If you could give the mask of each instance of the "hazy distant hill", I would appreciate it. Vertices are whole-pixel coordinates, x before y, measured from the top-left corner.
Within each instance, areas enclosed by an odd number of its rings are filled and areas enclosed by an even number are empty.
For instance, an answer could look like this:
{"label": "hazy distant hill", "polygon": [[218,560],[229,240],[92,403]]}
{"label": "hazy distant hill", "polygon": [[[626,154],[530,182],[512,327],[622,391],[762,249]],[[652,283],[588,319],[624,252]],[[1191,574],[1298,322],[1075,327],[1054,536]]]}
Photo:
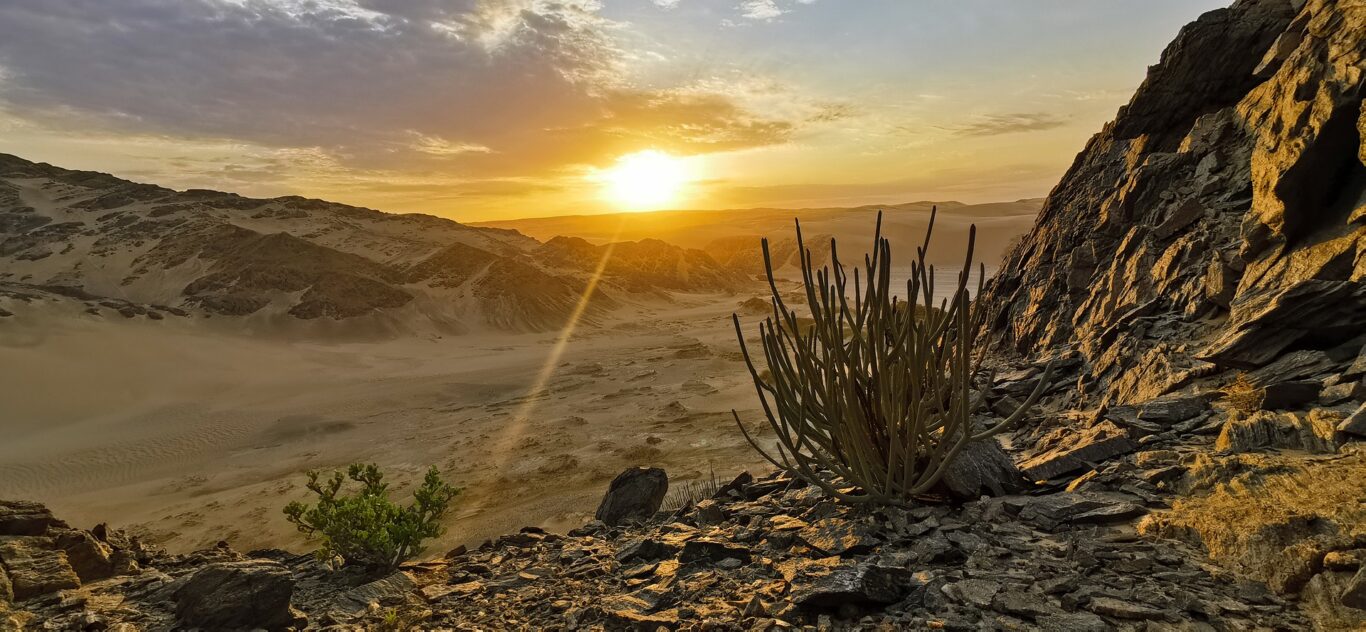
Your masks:
{"label": "hazy distant hill", "polygon": [[795,260],[793,218],[800,218],[809,247],[816,248],[835,236],[845,253],[863,252],[871,241],[877,211],[884,211],[884,233],[891,239],[895,251],[910,257],[914,247],[922,243],[932,206],[940,208],[930,252],[931,261],[942,263],[961,263],[969,225],[978,225],[976,260],[991,266],[998,264],[1011,241],[1031,228],[1043,200],[1027,199],[1014,202],[968,205],[956,202],[915,202],[893,205],[874,205],[851,208],[778,209],[765,208],[706,211],[671,211],[568,216],[479,223],[473,225],[495,228],[511,228],[541,240],[563,235],[582,238],[595,243],[653,238],[683,247],[703,249],[723,264],[732,264],[751,274],[763,270],[758,245],[760,237],[770,237],[779,263]]}
{"label": "hazy distant hill", "polygon": [[[192,313],[237,317],[276,323],[364,318],[381,328],[404,328],[415,323],[432,323],[445,330],[460,331],[486,326],[513,329],[545,329],[560,326],[576,303],[596,265],[594,245],[581,257],[556,256],[557,248],[510,230],[473,227],[433,216],[389,213],[299,197],[256,199],[207,190],[176,191],[93,172],[72,171],[0,153],[0,318],[36,301],[62,297],[83,302],[85,311],[158,319]],[[618,246],[617,255],[631,260],[608,267],[608,280],[594,302],[598,308],[611,306],[610,292],[653,289],[712,290],[730,288],[737,278],[702,253],[654,241]]]}

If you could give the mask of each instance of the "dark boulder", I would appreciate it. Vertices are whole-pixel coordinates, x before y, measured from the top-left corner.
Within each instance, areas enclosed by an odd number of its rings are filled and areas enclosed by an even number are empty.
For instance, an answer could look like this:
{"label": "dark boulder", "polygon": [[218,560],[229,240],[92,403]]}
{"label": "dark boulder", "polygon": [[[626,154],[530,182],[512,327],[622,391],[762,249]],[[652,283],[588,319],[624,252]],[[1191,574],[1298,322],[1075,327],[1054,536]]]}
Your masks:
{"label": "dark boulder", "polygon": [[174,593],[176,615],[181,625],[217,630],[248,630],[253,629],[282,630],[297,624],[299,616],[290,606],[294,590],[294,580],[289,570],[278,562],[262,560],[245,560],[213,563],[196,572]]}
{"label": "dark boulder", "polygon": [[40,503],[20,500],[0,500],[0,536],[28,536],[44,534],[49,526],[65,526],[65,524],[55,518],[49,509]]}
{"label": "dark boulder", "polygon": [[616,526],[628,521],[644,521],[653,516],[659,509],[668,491],[668,478],[664,469],[656,468],[635,467],[626,470],[615,477],[596,512],[595,518],[610,526]]}

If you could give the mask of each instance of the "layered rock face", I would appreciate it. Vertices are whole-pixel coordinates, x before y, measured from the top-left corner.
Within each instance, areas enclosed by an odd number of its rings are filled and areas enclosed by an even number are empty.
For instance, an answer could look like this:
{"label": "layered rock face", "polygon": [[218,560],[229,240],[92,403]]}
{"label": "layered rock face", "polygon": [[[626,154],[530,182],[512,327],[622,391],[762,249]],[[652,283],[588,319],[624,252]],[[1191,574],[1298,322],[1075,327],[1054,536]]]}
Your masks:
{"label": "layered rock face", "polygon": [[1227,369],[1256,370],[1292,350],[1331,350],[1366,331],[1366,121],[1362,103],[1366,60],[1366,3],[1351,1],[1241,0],[1229,8],[1210,12],[1183,29],[1116,120],[1094,136],[1046,201],[1037,226],[1010,253],[985,295],[995,310],[990,329],[1000,348],[1032,356],[1057,347],[1074,347],[1086,359],[1078,381],[1084,394],[1123,404],[1144,401],[1182,387],[1193,378]]}

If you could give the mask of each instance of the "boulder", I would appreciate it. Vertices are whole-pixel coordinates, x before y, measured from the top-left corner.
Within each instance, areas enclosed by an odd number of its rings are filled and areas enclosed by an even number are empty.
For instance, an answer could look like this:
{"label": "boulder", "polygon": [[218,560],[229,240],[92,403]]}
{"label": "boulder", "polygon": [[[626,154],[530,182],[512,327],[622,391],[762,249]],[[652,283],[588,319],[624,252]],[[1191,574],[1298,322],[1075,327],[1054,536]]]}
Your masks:
{"label": "boulder", "polygon": [[1349,582],[1342,594],[1340,599],[1342,604],[1348,607],[1362,610],[1366,610],[1366,568],[1360,568]]}
{"label": "boulder", "polygon": [[50,538],[29,536],[10,539],[0,544],[0,560],[7,572],[14,601],[21,601],[62,590],[76,588],[81,585],[79,578],[71,566],[64,551],[54,549]]}
{"label": "boulder", "polygon": [[294,580],[288,569],[278,562],[263,559],[212,563],[198,570],[174,592],[176,618],[181,624],[188,627],[228,630],[256,629],[283,630],[298,623],[298,614],[290,607],[294,589]]}
{"label": "boulder", "polygon": [[643,521],[652,517],[659,509],[668,491],[668,477],[663,469],[655,468],[635,467],[624,471],[614,478],[595,514],[595,518],[610,526],[616,526],[628,521]]}
{"label": "boulder", "polygon": [[66,526],[60,521],[56,520],[50,510],[40,503],[18,500],[0,500],[0,536],[32,536],[43,535],[50,526]]}
{"label": "boulder", "polygon": [[1000,496],[1019,492],[1025,489],[1027,482],[1019,469],[994,438],[969,442],[948,466],[941,481],[941,486],[956,498],[967,500],[976,499],[983,495]]}
{"label": "boulder", "polygon": [[386,576],[345,591],[339,594],[332,600],[331,609],[343,617],[359,615],[374,607],[388,606],[400,603],[417,589],[417,585],[407,572],[397,571]]}
{"label": "boulder", "polygon": [[1362,404],[1356,411],[1341,422],[1336,428],[1337,432],[1356,437],[1366,437],[1366,404]]}
{"label": "boulder", "polygon": [[111,577],[115,572],[115,566],[112,559],[112,550],[109,545],[96,539],[90,532],[73,529],[53,530],[52,536],[55,546],[65,552],[71,566],[83,583]]}
{"label": "boulder", "polygon": [[1066,473],[1082,469],[1115,456],[1133,451],[1136,447],[1126,432],[1110,421],[1103,421],[1082,431],[1063,434],[1056,445],[1051,446],[1044,452],[1026,459],[1020,463],[1020,470],[1031,480],[1047,480]]}
{"label": "boulder", "polygon": [[866,561],[856,562],[845,562],[831,568],[824,572],[811,574],[794,581],[791,591],[791,599],[797,606],[805,608],[833,608],[848,604],[888,604],[900,601],[908,592],[923,589],[924,585],[909,570],[899,567],[885,566]]}

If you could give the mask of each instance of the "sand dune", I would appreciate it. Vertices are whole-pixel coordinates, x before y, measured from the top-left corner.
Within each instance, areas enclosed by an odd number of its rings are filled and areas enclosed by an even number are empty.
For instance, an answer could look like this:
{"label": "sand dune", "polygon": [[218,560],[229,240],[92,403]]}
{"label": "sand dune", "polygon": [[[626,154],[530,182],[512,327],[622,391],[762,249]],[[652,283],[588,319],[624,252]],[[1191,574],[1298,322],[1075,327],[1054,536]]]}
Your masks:
{"label": "sand dune", "polygon": [[[729,408],[749,409],[755,404],[726,321],[739,299],[718,295],[683,295],[657,305],[626,309],[610,320],[578,331],[551,368],[543,392],[529,392],[554,351],[555,333],[395,338],[384,342],[308,342],[250,339],[210,320],[120,321],[51,313],[62,305],[40,304],[0,328],[0,401],[6,402],[6,441],[0,445],[0,496],[41,499],[80,524],[108,520],[133,527],[176,550],[186,550],[227,537],[238,548],[303,544],[279,513],[286,501],[301,497],[302,470],[363,460],[379,462],[404,485],[433,462],[467,490],[443,545],[471,541],[529,524],[558,528],[583,522],[609,478],[631,463],[661,464],[679,479],[705,476],[714,463],[720,476],[757,462],[730,421]],[[225,532],[223,525],[251,525]]]}

